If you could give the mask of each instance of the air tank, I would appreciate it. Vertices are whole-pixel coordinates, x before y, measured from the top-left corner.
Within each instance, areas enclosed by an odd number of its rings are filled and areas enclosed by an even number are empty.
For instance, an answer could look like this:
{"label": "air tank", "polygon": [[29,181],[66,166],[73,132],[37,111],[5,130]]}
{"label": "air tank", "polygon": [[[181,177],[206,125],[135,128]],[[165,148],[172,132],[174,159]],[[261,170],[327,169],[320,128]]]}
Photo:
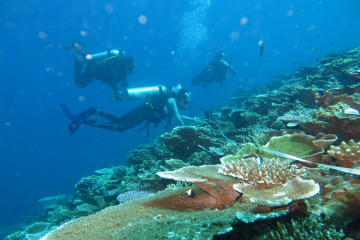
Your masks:
{"label": "air tank", "polygon": [[98,61],[102,61],[110,57],[117,56],[120,54],[120,51],[116,49],[112,49],[114,50],[110,50],[94,54],[87,54],[85,58],[88,62]]}
{"label": "air tank", "polygon": [[137,88],[131,88],[127,89],[127,96],[128,100],[142,100],[147,99],[153,96],[155,96],[167,91],[166,87],[161,85],[156,85],[158,86],[153,86]]}

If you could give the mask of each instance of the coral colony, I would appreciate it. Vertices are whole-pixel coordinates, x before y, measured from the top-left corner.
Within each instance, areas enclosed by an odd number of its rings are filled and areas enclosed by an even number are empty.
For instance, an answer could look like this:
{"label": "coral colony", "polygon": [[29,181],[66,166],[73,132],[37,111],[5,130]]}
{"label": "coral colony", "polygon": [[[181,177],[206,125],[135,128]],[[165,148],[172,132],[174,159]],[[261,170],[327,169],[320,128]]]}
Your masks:
{"label": "coral colony", "polygon": [[241,235],[241,239],[344,239],[359,239],[360,189],[359,173],[360,163],[360,73],[360,47],[347,52],[329,55],[312,66],[303,66],[291,74],[278,76],[261,90],[240,90],[215,113],[209,113],[204,120],[194,126],[177,127],[158,138],[152,143],[132,150],[124,165],[100,170],[94,175],[82,178],[75,186],[76,194],[44,206],[39,216],[23,229],[10,235],[4,239],[40,239],[44,240],[99,239],[233,239]]}

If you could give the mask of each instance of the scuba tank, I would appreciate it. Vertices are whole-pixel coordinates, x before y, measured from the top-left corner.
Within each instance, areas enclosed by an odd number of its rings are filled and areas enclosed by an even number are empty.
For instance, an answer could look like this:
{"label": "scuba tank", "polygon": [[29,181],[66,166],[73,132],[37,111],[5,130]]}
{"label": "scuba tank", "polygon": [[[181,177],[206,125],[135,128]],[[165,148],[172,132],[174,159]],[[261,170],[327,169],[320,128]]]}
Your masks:
{"label": "scuba tank", "polygon": [[94,54],[87,54],[85,58],[87,63],[102,63],[102,62],[107,60],[111,58],[119,56],[120,52],[119,50],[115,49],[111,50],[110,50]]}
{"label": "scuba tank", "polygon": [[140,88],[133,88],[127,89],[127,96],[128,100],[140,100],[149,99],[153,97],[158,96],[167,92],[167,88],[166,87],[161,85],[157,85],[157,86],[144,87]]}

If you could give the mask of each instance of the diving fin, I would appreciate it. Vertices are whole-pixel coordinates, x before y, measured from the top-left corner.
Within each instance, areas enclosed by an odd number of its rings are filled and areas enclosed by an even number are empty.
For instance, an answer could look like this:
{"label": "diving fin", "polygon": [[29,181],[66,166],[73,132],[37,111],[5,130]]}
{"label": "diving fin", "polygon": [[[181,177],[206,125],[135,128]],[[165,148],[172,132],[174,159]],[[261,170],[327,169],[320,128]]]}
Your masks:
{"label": "diving fin", "polygon": [[82,124],[91,123],[89,122],[94,122],[95,119],[87,119],[89,118],[97,111],[96,108],[93,107],[75,116],[72,114],[66,106],[65,104],[62,104],[60,105],[64,113],[71,121],[69,124],[68,128],[70,132],[71,135],[77,131]]}

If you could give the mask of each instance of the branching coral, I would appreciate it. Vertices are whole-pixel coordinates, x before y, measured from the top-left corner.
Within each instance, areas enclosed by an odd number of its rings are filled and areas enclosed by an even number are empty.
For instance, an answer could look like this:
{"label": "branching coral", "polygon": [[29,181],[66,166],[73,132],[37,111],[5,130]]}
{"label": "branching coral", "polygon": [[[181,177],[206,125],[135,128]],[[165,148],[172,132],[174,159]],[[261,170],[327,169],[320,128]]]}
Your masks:
{"label": "branching coral", "polygon": [[327,153],[335,158],[340,161],[343,161],[350,162],[354,163],[360,160],[360,142],[355,142],[355,141],[351,139],[347,145],[347,143],[343,141],[340,145],[341,146],[330,146],[330,150],[327,151]]}
{"label": "branching coral", "polygon": [[244,159],[233,160],[222,165],[223,166],[219,169],[219,173],[226,175],[232,176],[240,179],[249,184],[263,184],[282,185],[298,176],[302,176],[305,175],[304,167],[300,169],[295,165],[290,165],[290,161],[285,161],[283,162],[278,159],[270,159],[264,158],[260,166],[257,158],[248,158]]}
{"label": "branching coral", "polygon": [[242,198],[249,202],[269,207],[277,207],[287,205],[293,201],[312,197],[320,192],[320,186],[312,180],[304,180],[300,177],[306,174],[303,168],[299,169],[296,165],[290,165],[289,161],[282,162],[278,159],[266,159],[266,157],[260,166],[256,158],[242,159],[244,158],[233,160],[227,156],[226,162],[223,158],[223,166],[218,170],[220,174],[229,175],[240,179],[243,181],[232,186],[238,192],[242,193]]}
{"label": "branching coral", "polygon": [[333,224],[329,224],[322,220],[318,218],[310,217],[302,219],[295,219],[297,220],[291,219],[291,222],[283,223],[277,222],[277,229],[275,229],[258,239],[274,240],[310,239],[329,240],[340,240],[345,236],[342,230],[337,230]]}

